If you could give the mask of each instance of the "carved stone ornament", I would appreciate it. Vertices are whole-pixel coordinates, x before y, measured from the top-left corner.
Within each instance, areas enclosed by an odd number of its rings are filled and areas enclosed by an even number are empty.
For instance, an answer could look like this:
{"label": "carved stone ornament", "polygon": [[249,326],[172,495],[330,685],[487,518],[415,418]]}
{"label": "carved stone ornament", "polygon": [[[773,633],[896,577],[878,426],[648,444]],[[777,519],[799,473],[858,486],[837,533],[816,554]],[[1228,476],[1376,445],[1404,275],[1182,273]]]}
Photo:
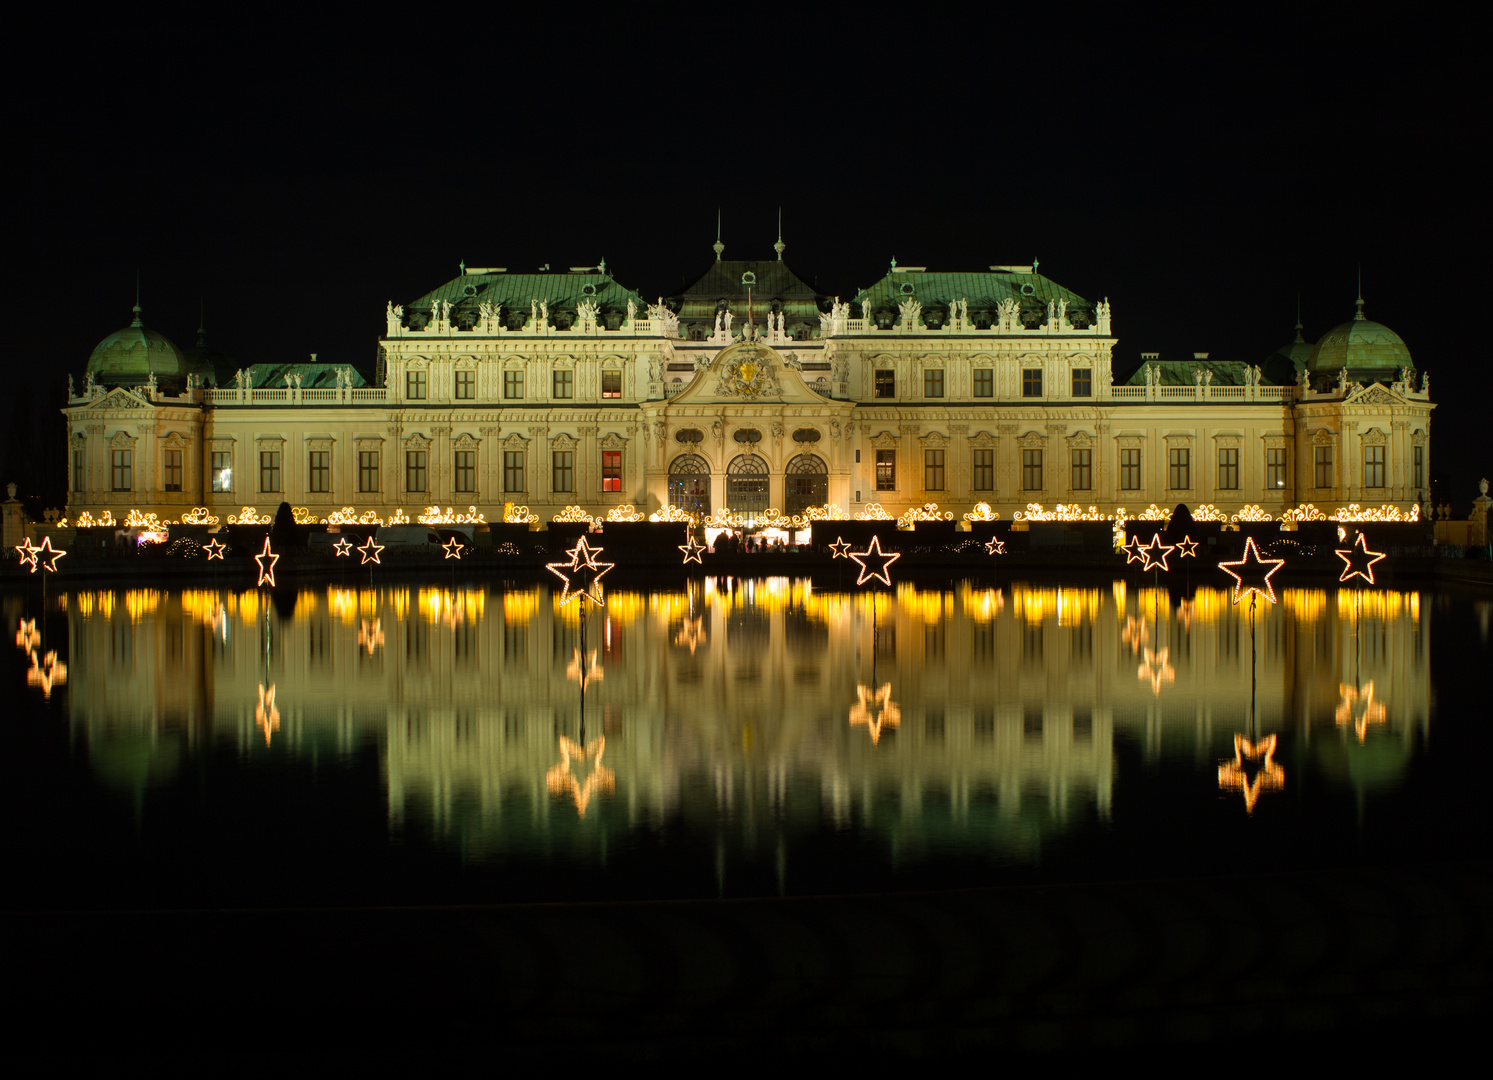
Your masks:
{"label": "carved stone ornament", "polygon": [[91,407],[97,409],[141,409],[150,408],[150,404],[135,395],[123,389],[115,389],[95,402]]}
{"label": "carved stone ornament", "polygon": [[1428,441],[1427,433],[1423,429],[1418,429],[1411,433],[1412,446],[1426,446]]}
{"label": "carved stone ornament", "polygon": [[1362,436],[1362,444],[1372,446],[1382,446],[1386,444],[1388,438],[1385,432],[1377,428],[1373,428],[1366,432]]}
{"label": "carved stone ornament", "polygon": [[1193,434],[1181,433],[1167,434],[1164,438],[1169,448],[1183,448],[1190,447],[1194,439]]}
{"label": "carved stone ornament", "polygon": [[427,448],[432,444],[432,440],[426,437],[420,433],[416,432],[409,435],[406,440],[406,448],[412,450],[422,450]]}
{"label": "carved stone ornament", "polygon": [[175,431],[171,431],[162,440],[164,447],[174,449],[184,448],[190,446],[190,439],[179,432]]}
{"label": "carved stone ornament", "polygon": [[551,443],[552,449],[556,451],[562,451],[573,450],[578,444],[578,440],[566,433],[560,433],[552,438]]}
{"label": "carved stone ornament", "polygon": [[1313,433],[1312,438],[1313,445],[1324,445],[1328,446],[1333,445],[1336,441],[1336,436],[1326,428],[1322,428]]}
{"label": "carved stone ornament", "polygon": [[511,433],[504,439],[502,443],[504,450],[514,452],[522,452],[528,444],[528,440],[516,433]]}
{"label": "carved stone ornament", "polygon": [[600,447],[605,450],[623,450],[628,440],[615,432],[610,432],[605,437],[600,440]]}
{"label": "carved stone ornament", "polygon": [[1242,436],[1235,434],[1219,434],[1214,437],[1216,447],[1225,449],[1232,448],[1239,448],[1242,444]]}
{"label": "carved stone ornament", "polygon": [[136,439],[123,431],[117,431],[111,438],[109,444],[113,449],[129,449],[133,447]]}
{"label": "carved stone ornament", "polygon": [[881,431],[872,441],[873,447],[880,449],[894,449],[898,444],[898,439],[888,431]]}
{"label": "carved stone ornament", "polygon": [[503,362],[503,369],[507,371],[522,371],[526,366],[527,362],[526,358],[519,356],[514,356],[507,359]]}
{"label": "carved stone ornament", "polygon": [[1374,384],[1365,389],[1349,395],[1345,403],[1373,405],[1387,405],[1402,404],[1399,399],[1382,386]]}
{"label": "carved stone ornament", "polygon": [[982,449],[994,449],[997,445],[997,438],[985,431],[982,431],[969,439],[969,443],[971,447]]}
{"label": "carved stone ornament", "polygon": [[737,396],[748,399],[782,396],[776,368],[769,349],[747,345],[731,352],[723,365],[718,364],[715,392],[723,396]]}
{"label": "carved stone ornament", "polygon": [[1269,434],[1262,436],[1263,445],[1267,448],[1272,449],[1286,448],[1290,441],[1290,437],[1283,434]]}
{"label": "carved stone ornament", "polygon": [[429,360],[424,357],[414,356],[406,359],[405,364],[406,368],[412,370],[427,370],[429,367]]}
{"label": "carved stone ornament", "polygon": [[464,432],[454,440],[453,445],[455,449],[462,450],[476,450],[480,445],[480,441],[469,433]]}
{"label": "carved stone ornament", "polygon": [[308,451],[317,452],[328,452],[332,450],[335,440],[330,438],[316,438],[307,440],[307,447]]}
{"label": "carved stone ornament", "polygon": [[934,432],[922,437],[921,441],[925,449],[944,449],[949,445],[948,440],[942,433]]}
{"label": "carved stone ornament", "polygon": [[1080,431],[1067,438],[1071,448],[1087,448],[1091,447],[1093,441],[1087,433]]}
{"label": "carved stone ornament", "polygon": [[1045,441],[1045,437],[1037,432],[1031,431],[1020,437],[1017,441],[1019,446],[1025,449],[1037,449],[1043,447]]}
{"label": "carved stone ornament", "polygon": [[1122,449],[1142,449],[1144,442],[1144,438],[1136,436],[1118,436],[1116,439],[1117,446]]}

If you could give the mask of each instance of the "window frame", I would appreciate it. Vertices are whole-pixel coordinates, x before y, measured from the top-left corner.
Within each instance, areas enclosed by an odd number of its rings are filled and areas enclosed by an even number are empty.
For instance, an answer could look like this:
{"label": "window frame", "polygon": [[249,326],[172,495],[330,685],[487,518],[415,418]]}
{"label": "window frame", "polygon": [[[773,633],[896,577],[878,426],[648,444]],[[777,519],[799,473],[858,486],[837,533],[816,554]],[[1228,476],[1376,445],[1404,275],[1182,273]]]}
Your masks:
{"label": "window frame", "polygon": [[167,492],[181,492],[183,488],[184,467],[183,462],[184,451],[176,448],[164,448],[162,452],[162,470],[163,490]]}
{"label": "window frame", "polygon": [[601,373],[601,398],[606,399],[620,399],[622,395],[622,372],[616,369],[608,370],[604,369]]}
{"label": "window frame", "polygon": [[1091,398],[1093,394],[1093,386],[1092,369],[1087,367],[1074,367],[1071,373],[1071,396],[1077,398]]}
{"label": "window frame", "polygon": [[282,494],[282,483],[281,450],[260,450],[259,455],[259,492],[266,494]]}
{"label": "window frame", "polygon": [[1287,451],[1286,447],[1266,447],[1266,491],[1277,491],[1282,490],[1286,487],[1289,476],[1287,469],[1288,464]]}
{"label": "window frame", "polygon": [[409,493],[428,494],[428,450],[406,450],[405,477],[404,492]]}
{"label": "window frame", "polygon": [[896,449],[876,449],[875,454],[875,490],[879,492],[886,491],[896,491]]}
{"label": "window frame", "polygon": [[972,373],[972,397],[977,398],[994,398],[994,368],[975,368]]}
{"label": "window frame", "polygon": [[477,454],[476,450],[458,450],[453,452],[453,489],[455,493],[466,494],[475,494],[477,490],[476,477],[477,466],[476,462]]}
{"label": "window frame", "polygon": [[524,371],[520,369],[510,369],[503,372],[503,399],[508,400],[524,400]]}
{"label": "window frame", "polygon": [[1366,489],[1379,489],[1385,487],[1386,461],[1385,445],[1365,445],[1363,449],[1364,485]]}
{"label": "window frame", "polygon": [[380,450],[359,450],[359,463],[358,494],[378,493],[380,489]]}
{"label": "window frame", "polygon": [[504,450],[504,494],[522,494],[526,492],[525,451]]}
{"label": "window frame", "polygon": [[406,400],[428,400],[428,372],[423,369],[406,369]]}
{"label": "window frame", "polygon": [[82,449],[75,448],[73,452],[72,469],[72,491],[80,492],[84,489],[85,467],[85,455]]}
{"label": "window frame", "polygon": [[476,371],[469,369],[459,369],[454,372],[453,387],[453,400],[476,400]]}
{"label": "window frame", "polygon": [[1169,490],[1180,491],[1191,490],[1190,475],[1190,447],[1169,447],[1168,452],[1168,468]]}
{"label": "window frame", "polygon": [[1239,474],[1239,452],[1237,448],[1231,447],[1219,447],[1218,452],[1218,477],[1217,486],[1219,491],[1235,491],[1239,490],[1240,479]]}
{"label": "window frame", "polygon": [[1022,398],[1043,398],[1043,368],[1022,368]]}
{"label": "window frame", "polygon": [[972,449],[972,491],[987,492],[994,492],[995,466],[995,451],[991,448],[977,448]]}
{"label": "window frame", "polygon": [[574,494],[574,451],[568,450],[556,450],[551,452],[551,492],[559,494]]}
{"label": "window frame", "polygon": [[923,490],[931,492],[941,492],[945,490],[946,474],[945,464],[946,460],[944,448],[924,448],[924,477]]}
{"label": "window frame", "polygon": [[1022,471],[1023,491],[1043,491],[1043,448],[1022,448]]}
{"label": "window frame", "polygon": [[[212,451],[210,460],[212,471],[211,492],[216,493],[231,493],[233,489],[233,467],[231,451]],[[224,471],[228,473],[226,482],[221,478]]]}
{"label": "window frame", "polygon": [[943,368],[924,368],[924,399],[943,399],[945,384]]}
{"label": "window frame", "polygon": [[1424,468],[1424,446],[1415,444],[1412,448],[1413,454],[1413,487],[1417,489],[1423,488]]}
{"label": "window frame", "polygon": [[330,493],[331,452],[323,450],[308,451],[308,484],[307,489],[309,493],[324,494]]}
{"label": "window frame", "polygon": [[133,490],[133,470],[132,449],[111,449],[111,490],[117,492],[128,492]]}
{"label": "window frame", "polygon": [[602,450],[601,455],[601,473],[602,491],[608,493],[614,493],[622,491],[622,450]]}
{"label": "window frame", "polygon": [[1141,470],[1142,462],[1141,449],[1137,447],[1123,448],[1119,449],[1119,474],[1121,491],[1142,491],[1143,479]]}
{"label": "window frame", "polygon": [[569,368],[554,368],[552,372],[552,400],[574,400],[574,370]]}
{"label": "window frame", "polygon": [[895,369],[874,368],[873,379],[873,398],[878,399],[894,399],[896,395],[896,382]]}
{"label": "window frame", "polygon": [[1329,445],[1316,445],[1314,449],[1313,459],[1314,467],[1314,488],[1318,490],[1327,490],[1333,488],[1335,480],[1333,446]]}
{"label": "window frame", "polygon": [[1070,448],[1070,491],[1092,491],[1092,449],[1087,447]]}

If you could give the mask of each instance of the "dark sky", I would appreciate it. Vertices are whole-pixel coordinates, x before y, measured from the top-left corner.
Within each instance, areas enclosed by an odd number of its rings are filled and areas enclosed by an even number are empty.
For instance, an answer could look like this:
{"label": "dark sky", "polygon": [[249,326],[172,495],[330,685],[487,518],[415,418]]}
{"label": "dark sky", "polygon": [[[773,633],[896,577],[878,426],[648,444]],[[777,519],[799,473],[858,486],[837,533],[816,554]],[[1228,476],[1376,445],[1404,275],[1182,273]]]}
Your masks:
{"label": "dark sky", "polygon": [[[780,205],[789,264],[827,292],[848,296],[898,263],[959,270],[1040,259],[1043,272],[1081,294],[1113,301],[1119,367],[1143,350],[1258,362],[1292,337],[1298,293],[1309,340],[1351,316],[1360,265],[1369,315],[1398,331],[1434,382],[1433,472],[1449,476],[1445,496],[1465,502],[1492,464],[1474,400],[1456,388],[1471,373],[1479,337],[1464,330],[1487,290],[1472,248],[1488,234],[1474,189],[1487,132],[1481,67],[1456,38],[1410,8],[1360,9],[1354,18],[1301,20],[1291,8],[1234,19],[1183,14],[1149,23],[1064,9],[1000,8],[807,11],[670,18],[622,8],[541,7],[531,16],[498,6],[382,17],[347,8],[333,18],[263,14],[48,20],[14,26],[7,86],[9,370],[33,372],[37,432],[53,423],[47,388],[81,372],[95,342],[127,322],[138,268],[146,323],[189,346],[204,302],[211,342],[245,364],[319,358],[371,370],[386,299],[408,300],[470,266],[607,265],[621,282],[652,298],[705,269],[720,207],[729,257],[770,257]],[[18,409],[10,408],[6,443],[14,460]]]}

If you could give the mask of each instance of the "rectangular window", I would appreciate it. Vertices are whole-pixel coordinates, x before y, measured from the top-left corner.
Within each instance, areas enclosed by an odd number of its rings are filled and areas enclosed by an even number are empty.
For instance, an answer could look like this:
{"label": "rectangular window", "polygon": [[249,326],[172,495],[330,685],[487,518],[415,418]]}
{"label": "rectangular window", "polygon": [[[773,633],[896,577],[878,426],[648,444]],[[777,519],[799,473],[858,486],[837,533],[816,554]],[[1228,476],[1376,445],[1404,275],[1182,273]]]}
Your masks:
{"label": "rectangular window", "polygon": [[881,399],[895,398],[895,375],[893,369],[875,369],[875,397]]}
{"label": "rectangular window", "polygon": [[876,490],[881,491],[892,491],[896,490],[895,473],[895,450],[876,450]]}
{"label": "rectangular window", "polygon": [[925,468],[924,491],[943,491],[945,483],[945,451],[941,449],[926,449],[925,454]]}
{"label": "rectangular window", "polygon": [[363,493],[373,493],[380,491],[379,478],[379,451],[359,451],[359,473],[358,492]]}
{"label": "rectangular window", "polygon": [[1370,488],[1381,488],[1385,486],[1384,481],[1385,448],[1381,446],[1364,446],[1364,486]]}
{"label": "rectangular window", "polygon": [[993,369],[975,369],[973,373],[973,396],[977,398],[993,398]]}
{"label": "rectangular window", "polygon": [[557,493],[569,493],[573,491],[573,452],[552,452],[552,490]]}
{"label": "rectangular window", "polygon": [[620,492],[622,483],[622,451],[602,451],[602,491],[607,492]]}
{"label": "rectangular window", "polygon": [[1138,448],[1120,450],[1120,490],[1135,491],[1141,490],[1141,452]]}
{"label": "rectangular window", "polygon": [[571,399],[573,386],[573,372],[569,369],[561,369],[553,371],[553,399]]}
{"label": "rectangular window", "polygon": [[455,491],[464,494],[474,493],[476,489],[476,451],[457,451],[455,455],[454,468]]}
{"label": "rectangular window", "polygon": [[940,369],[926,369],[924,373],[924,398],[942,398],[944,394],[944,371]]}
{"label": "rectangular window", "polygon": [[1423,487],[1423,455],[1424,447],[1418,445],[1413,447],[1413,486],[1418,489]]}
{"label": "rectangular window", "polygon": [[1239,486],[1238,450],[1233,448],[1221,448],[1218,452],[1218,489],[1223,490],[1237,490]]}
{"label": "rectangular window", "polygon": [[1090,368],[1080,368],[1072,370],[1072,397],[1092,397],[1092,373]]}
{"label": "rectangular window", "polygon": [[1331,446],[1316,446],[1314,450],[1314,486],[1319,489],[1327,489],[1333,487],[1333,455]]}
{"label": "rectangular window", "polygon": [[524,461],[524,453],[520,451],[504,451],[504,493],[521,493],[525,491]]}
{"label": "rectangular window", "polygon": [[132,491],[132,450],[113,450],[111,454],[111,486],[113,491]]}
{"label": "rectangular window", "polygon": [[1042,467],[1042,449],[1024,449],[1022,453],[1023,465],[1023,489],[1029,491],[1041,491],[1043,486]]}
{"label": "rectangular window", "polygon": [[1092,489],[1091,449],[1072,449],[1071,454],[1071,489],[1075,491],[1087,491]]}
{"label": "rectangular window", "polygon": [[994,449],[975,449],[972,453],[972,483],[974,491],[994,491]]}
{"label": "rectangular window", "polygon": [[308,474],[309,484],[308,491],[315,493],[330,493],[330,451],[316,451],[309,454],[309,469]]}
{"label": "rectangular window", "polygon": [[263,493],[277,493],[281,491],[280,462],[280,451],[263,451],[259,453],[260,465],[260,483],[259,490]]}
{"label": "rectangular window", "polygon": [[503,395],[505,399],[522,399],[524,395],[523,385],[524,381],[524,375],[522,370],[509,370],[504,372],[504,388]]}
{"label": "rectangular window", "polygon": [[1035,369],[1022,369],[1022,396],[1026,398],[1038,398],[1042,396],[1042,371],[1039,367]]}
{"label": "rectangular window", "polygon": [[406,492],[421,493],[426,492],[427,470],[427,451],[406,451]]}
{"label": "rectangular window", "polygon": [[621,398],[622,376],[621,371],[602,371],[602,398]]}
{"label": "rectangular window", "polygon": [[82,492],[84,485],[84,452],[76,449],[73,453],[73,479],[72,488],[73,492]]}
{"label": "rectangular window", "polygon": [[1267,490],[1276,490],[1283,489],[1286,485],[1286,448],[1268,448],[1266,452],[1266,484]]}
{"label": "rectangular window", "polygon": [[427,372],[420,370],[407,371],[406,378],[407,382],[406,397],[411,400],[424,400],[427,396]]}
{"label": "rectangular window", "polygon": [[231,452],[220,452],[214,451],[211,456],[212,468],[212,491],[216,493],[226,493],[232,491],[232,473]]}
{"label": "rectangular window", "polygon": [[168,449],[163,452],[163,472],[164,490],[168,492],[181,492],[183,484],[183,451],[179,450]]}
{"label": "rectangular window", "polygon": [[471,400],[476,398],[476,372],[469,370],[458,370],[455,375],[454,397],[458,400]]}
{"label": "rectangular window", "polygon": [[1184,448],[1174,448],[1169,450],[1169,470],[1170,488],[1177,490],[1186,490],[1190,488],[1190,449]]}

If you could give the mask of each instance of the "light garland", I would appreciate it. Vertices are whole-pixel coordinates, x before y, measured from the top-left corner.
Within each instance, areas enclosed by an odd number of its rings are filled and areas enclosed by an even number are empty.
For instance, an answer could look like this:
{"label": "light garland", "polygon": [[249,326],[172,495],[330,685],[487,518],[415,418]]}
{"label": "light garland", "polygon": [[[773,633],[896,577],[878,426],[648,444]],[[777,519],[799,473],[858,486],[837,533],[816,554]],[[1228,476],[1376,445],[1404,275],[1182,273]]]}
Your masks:
{"label": "light garland", "polygon": [[806,507],[801,516],[808,521],[846,520],[845,511],[837,504],[828,504],[824,505]]}
{"label": "light garland", "polygon": [[456,513],[454,506],[443,511],[439,505],[427,507],[417,518],[418,522],[427,526],[466,524],[486,524],[485,515],[477,512],[475,506],[469,505],[467,514]]}
{"label": "light garland", "polygon": [[1189,536],[1185,536],[1181,539],[1176,546],[1179,558],[1196,557],[1196,550],[1198,543]]}
{"label": "light garland", "polygon": [[325,524],[338,526],[359,523],[357,513],[353,507],[347,506],[332,512],[323,519]]}
{"label": "light garland", "polygon": [[244,506],[238,515],[228,515],[227,524],[250,525],[273,525],[273,518],[266,516],[262,518],[258,515],[257,509],[252,506]]}
{"label": "light garland", "polygon": [[1372,522],[1417,522],[1419,518],[1419,505],[1414,506],[1408,514],[1404,514],[1396,507],[1386,504],[1378,508],[1361,509],[1358,503],[1350,503],[1332,515],[1327,519],[1341,523]]}
{"label": "light garland", "polygon": [[79,516],[75,524],[75,528],[108,527],[114,527],[117,523],[109,510],[101,511],[101,517],[94,519],[89,512],[85,510]]}
{"label": "light garland", "polygon": [[[1338,727],[1352,726],[1361,745],[1365,742],[1368,726],[1375,723],[1383,723],[1386,717],[1386,707],[1374,699],[1374,681],[1370,679],[1361,692],[1355,687],[1340,682],[1340,701],[1335,712],[1335,721]],[[1357,711],[1354,706],[1362,704],[1362,712]]]}
{"label": "light garland", "polygon": [[370,534],[367,538],[365,544],[357,548],[362,557],[360,565],[367,565],[370,561],[376,564],[381,564],[379,554],[386,546],[378,544],[374,536]]}
{"label": "light garland", "polygon": [[350,557],[351,551],[355,548],[345,536],[339,538],[337,542],[332,545],[336,556],[341,557]]}
{"label": "light garland", "polygon": [[[1218,768],[1218,783],[1221,790],[1242,792],[1247,811],[1251,815],[1261,792],[1284,789],[1284,770],[1272,760],[1276,747],[1276,735],[1272,734],[1256,745],[1236,732],[1234,736],[1235,755],[1232,762],[1221,762]],[[1260,761],[1260,768],[1252,780],[1247,777],[1244,768],[1246,761]]]}
{"label": "light garland", "polygon": [[832,559],[845,558],[849,559],[849,553],[851,545],[841,537],[837,537],[837,540],[828,545],[832,554]]}
{"label": "light garland", "polygon": [[1240,522],[1269,522],[1273,520],[1271,515],[1263,511],[1261,507],[1255,504],[1246,504],[1240,511],[1230,516],[1230,522],[1236,524]]}
{"label": "light garland", "polygon": [[210,538],[207,544],[203,545],[207,555],[207,560],[210,561],[215,558],[222,561],[226,546],[220,542],[215,538]]}
{"label": "light garland", "polygon": [[681,523],[693,521],[694,515],[680,507],[670,504],[662,505],[659,510],[649,515],[647,520],[657,523]]}
{"label": "light garland", "polygon": [[220,520],[218,516],[212,514],[207,507],[197,507],[181,515],[180,524],[187,525],[205,525],[210,526],[219,524]]}
{"label": "light garland", "polygon": [[453,536],[442,546],[445,552],[445,559],[455,558],[459,561],[464,550],[464,546],[457,538]]}
{"label": "light garland", "polygon": [[270,745],[272,733],[278,731],[280,726],[280,715],[275,703],[275,684],[271,683],[268,689],[261,682],[258,686],[258,702],[255,709],[255,717],[256,727],[264,730],[266,746]]}
{"label": "light garland", "polygon": [[1000,519],[1000,512],[993,511],[989,503],[981,502],[976,504],[973,510],[962,515],[962,519],[968,522],[986,522]]}
{"label": "light garland", "polygon": [[582,507],[575,505],[567,505],[562,511],[551,518],[551,523],[585,523],[589,528],[593,528],[600,523],[598,519],[592,517]]}
{"label": "light garland", "polygon": [[1152,536],[1151,542],[1139,548],[1139,552],[1144,558],[1143,572],[1157,568],[1170,572],[1167,563],[1167,556],[1175,549],[1175,545],[1165,545],[1161,543],[1161,535],[1159,531]]}
{"label": "light garland", "polygon": [[1354,545],[1347,549],[1336,549],[1335,553],[1345,563],[1339,581],[1346,581],[1355,576],[1361,577],[1371,585],[1375,584],[1373,565],[1387,557],[1385,553],[1373,552],[1368,549],[1364,533],[1359,531]]}
{"label": "light garland", "polygon": [[1227,522],[1229,517],[1213,504],[1209,503],[1198,507],[1191,515],[1195,522],[1208,522],[1212,521]]}
{"label": "light garland", "polygon": [[682,563],[686,564],[692,561],[702,565],[701,554],[706,550],[705,546],[698,543],[693,534],[687,537],[686,545],[678,545],[678,549],[684,553]]}
{"label": "light garland", "polygon": [[167,522],[162,522],[154,512],[144,513],[132,507],[124,520],[124,527],[131,528],[143,528],[153,530],[166,530]]}
{"label": "light garland", "polygon": [[891,700],[891,683],[886,683],[877,690],[859,683],[857,687],[858,701],[850,708],[849,723],[851,727],[864,725],[868,728],[873,745],[877,744],[883,728],[896,728],[900,725],[901,714],[899,706]]}
{"label": "light garland", "polygon": [[29,565],[31,573],[35,573],[39,553],[42,549],[31,544],[30,537],[24,537],[21,544],[15,545],[14,549],[18,552],[19,560],[22,565]]}
{"label": "light garland", "polygon": [[937,503],[924,503],[921,507],[912,507],[896,518],[899,528],[912,528],[918,521],[938,522],[954,520],[952,512],[941,512]]}
{"label": "light garland", "polygon": [[1078,504],[1056,504],[1055,510],[1047,512],[1041,504],[1029,503],[1025,512],[1019,511],[1013,513],[1013,521],[1105,521],[1110,520],[1111,516],[1100,512],[1095,506],[1091,505],[1086,510]]}
{"label": "light garland", "polygon": [[[888,586],[892,584],[889,574],[890,565],[902,556],[900,552],[887,553],[882,550],[878,535],[873,534],[867,550],[863,552],[849,552],[849,558],[862,568],[856,584],[861,585],[871,578],[879,579]],[[875,564],[874,570],[867,562]]]}
{"label": "light garland", "polygon": [[1294,523],[1306,521],[1321,521],[1328,520],[1325,514],[1309,502],[1285,511],[1281,515],[1280,521]]}
{"label": "light garland", "polygon": [[298,525],[311,525],[318,524],[318,518],[316,513],[305,507],[291,507],[293,522]]}
{"label": "light garland", "polygon": [[599,605],[605,604],[601,586],[601,578],[616,564],[597,561],[596,556],[602,552],[602,547],[591,547],[584,535],[579,537],[576,546],[567,552],[568,560],[545,564],[548,570],[562,580],[564,587],[558,604],[562,607],[572,599],[584,596],[590,598]]}
{"label": "light garland", "polygon": [[608,512],[606,518],[606,522],[629,523],[641,522],[646,518],[643,514],[638,512],[630,503],[611,508]]}
{"label": "light garland", "polygon": [[867,521],[872,520],[892,520],[892,516],[877,502],[871,502],[866,505],[862,511],[855,516],[855,520]]}
{"label": "light garland", "polygon": [[524,524],[532,524],[539,520],[537,516],[531,513],[528,507],[524,505],[511,505],[505,507],[504,518],[505,523]]}

